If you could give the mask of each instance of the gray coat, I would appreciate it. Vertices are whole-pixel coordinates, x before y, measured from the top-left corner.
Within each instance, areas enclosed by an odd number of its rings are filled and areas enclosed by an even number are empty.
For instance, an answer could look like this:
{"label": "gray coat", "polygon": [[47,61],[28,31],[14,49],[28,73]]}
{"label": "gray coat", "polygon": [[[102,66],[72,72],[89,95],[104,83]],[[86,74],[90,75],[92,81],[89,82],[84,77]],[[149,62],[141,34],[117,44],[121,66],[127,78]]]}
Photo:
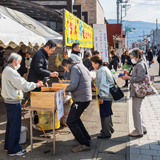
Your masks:
{"label": "gray coat", "polygon": [[73,65],[69,67],[70,72],[71,84],[66,88],[66,92],[71,92],[73,101],[76,102],[84,102],[91,101],[92,99],[91,81],[91,79],[90,74],[87,68],[81,63],[76,63],[74,64]]}
{"label": "gray coat", "polygon": [[[145,66],[146,64],[143,59],[140,59],[137,63],[133,68],[132,73],[130,80],[131,85],[130,86],[130,95],[131,97],[135,97],[136,95],[134,91],[133,83],[140,82],[142,82],[144,80],[146,73],[147,66]],[[148,74],[148,71],[147,72]]]}

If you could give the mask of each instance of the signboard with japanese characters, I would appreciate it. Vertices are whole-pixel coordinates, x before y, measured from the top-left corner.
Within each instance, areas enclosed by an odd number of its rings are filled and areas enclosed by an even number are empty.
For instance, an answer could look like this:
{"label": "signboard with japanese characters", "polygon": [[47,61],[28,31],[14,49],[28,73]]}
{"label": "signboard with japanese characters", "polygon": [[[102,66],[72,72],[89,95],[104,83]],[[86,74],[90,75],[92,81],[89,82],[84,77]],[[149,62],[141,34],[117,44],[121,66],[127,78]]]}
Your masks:
{"label": "signboard with japanese characters", "polygon": [[56,99],[57,109],[58,121],[62,116],[63,118],[64,113],[63,100],[63,89],[61,90],[56,92]]}
{"label": "signboard with japanese characters", "polygon": [[106,24],[95,24],[93,25],[94,33],[94,50],[96,50],[100,52],[100,57],[102,58],[103,62],[109,62],[108,55],[108,50],[107,35],[106,28]]}
{"label": "signboard with japanese characters", "polygon": [[79,45],[84,48],[93,48],[93,28],[88,25],[78,18],[66,10],[65,11],[65,45],[68,46],[72,46],[72,44],[76,42],[81,44]]}

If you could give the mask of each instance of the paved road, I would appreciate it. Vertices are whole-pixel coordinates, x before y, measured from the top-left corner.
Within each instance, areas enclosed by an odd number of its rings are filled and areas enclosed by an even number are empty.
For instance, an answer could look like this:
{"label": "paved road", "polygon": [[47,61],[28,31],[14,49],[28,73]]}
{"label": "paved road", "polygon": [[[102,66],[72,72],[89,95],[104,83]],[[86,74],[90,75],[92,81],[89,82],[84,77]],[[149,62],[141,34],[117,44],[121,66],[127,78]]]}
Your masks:
{"label": "paved road", "polygon": [[[160,92],[160,78],[158,75],[157,77],[158,71],[158,64],[155,58],[155,62],[149,69],[150,76],[151,75],[155,75],[155,86],[157,90],[157,94],[156,95],[148,96],[145,98],[142,104],[142,112],[143,120],[146,126],[148,134],[146,135],[141,138],[130,138],[130,160],[160,160],[160,141],[159,143],[160,137],[160,96],[158,92],[159,90]],[[133,128],[132,112],[132,108],[131,103],[132,105],[132,101],[130,98],[129,103],[129,126],[130,132],[132,131],[134,127]]]}

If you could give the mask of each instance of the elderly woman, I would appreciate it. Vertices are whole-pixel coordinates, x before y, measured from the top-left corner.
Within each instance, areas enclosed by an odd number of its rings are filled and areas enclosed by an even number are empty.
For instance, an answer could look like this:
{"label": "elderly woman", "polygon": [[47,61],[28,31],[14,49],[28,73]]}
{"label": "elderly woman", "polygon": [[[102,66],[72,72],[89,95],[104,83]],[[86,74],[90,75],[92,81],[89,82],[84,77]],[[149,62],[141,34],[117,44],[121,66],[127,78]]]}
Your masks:
{"label": "elderly woman", "polygon": [[20,67],[20,65],[22,58],[21,56],[15,53],[13,53],[9,56],[8,61],[8,67],[7,65],[2,73],[2,89],[1,94],[4,100],[5,105],[7,113],[7,123],[5,136],[5,140],[4,149],[9,152],[8,153],[9,156],[13,156],[15,155],[19,156],[25,154],[26,151],[21,149],[21,147],[19,144],[21,128],[21,102],[23,98],[23,92],[21,91],[27,92],[39,87],[43,86],[43,82],[34,83],[32,82],[28,82],[22,77],[20,75],[17,71]]}
{"label": "elderly woman", "polygon": [[112,97],[110,91],[110,86],[111,88],[114,84],[114,80],[111,72],[107,67],[102,65],[102,60],[99,55],[98,57],[97,55],[91,58],[92,65],[95,70],[97,71],[96,76],[96,84],[98,92],[100,108],[100,112],[101,122],[102,129],[101,134],[100,136],[97,136],[97,138],[110,138],[112,133],[114,132],[113,127],[112,129],[111,115],[113,115],[113,113],[111,107],[112,101]]}
{"label": "elderly woman", "polygon": [[134,124],[135,130],[132,131],[129,135],[129,136],[136,137],[142,137],[144,133],[145,134],[147,133],[145,125],[143,123],[141,116],[141,105],[144,98],[145,97],[141,98],[137,97],[134,90],[133,83],[142,82],[144,79],[147,72],[147,68],[145,62],[142,58],[142,50],[138,49],[133,49],[130,53],[130,55],[131,61],[134,65],[131,76],[127,75],[129,74],[128,70],[124,70],[125,76],[120,77],[124,80],[130,80],[131,85],[130,95],[132,98],[132,111]]}

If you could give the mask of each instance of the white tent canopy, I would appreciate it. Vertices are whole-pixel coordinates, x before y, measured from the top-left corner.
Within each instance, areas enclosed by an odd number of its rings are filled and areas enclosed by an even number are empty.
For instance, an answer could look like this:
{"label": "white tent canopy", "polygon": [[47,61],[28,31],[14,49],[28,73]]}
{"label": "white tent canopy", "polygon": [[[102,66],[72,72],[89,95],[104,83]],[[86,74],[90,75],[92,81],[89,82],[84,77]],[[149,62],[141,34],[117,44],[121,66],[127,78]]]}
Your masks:
{"label": "white tent canopy", "polygon": [[60,44],[62,44],[62,36],[58,33],[49,28],[35,20],[25,14],[2,6],[0,6],[0,46],[6,47],[10,46],[10,47],[14,48],[23,44],[24,44],[27,46],[33,47],[34,46],[42,46],[50,39],[51,39],[57,43]]}

